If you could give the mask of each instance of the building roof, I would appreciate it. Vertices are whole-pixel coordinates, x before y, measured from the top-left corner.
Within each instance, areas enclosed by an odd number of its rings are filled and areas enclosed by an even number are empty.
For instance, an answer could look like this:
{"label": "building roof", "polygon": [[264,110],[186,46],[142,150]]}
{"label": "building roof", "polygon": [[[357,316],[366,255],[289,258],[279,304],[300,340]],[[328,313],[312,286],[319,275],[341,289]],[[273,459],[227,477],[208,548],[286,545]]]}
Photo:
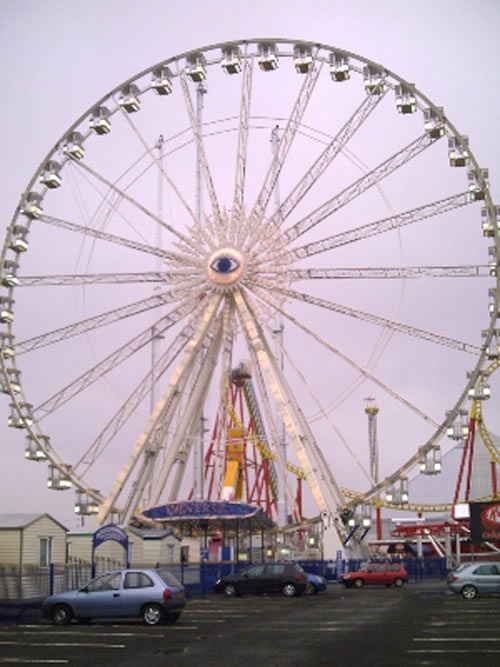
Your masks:
{"label": "building roof", "polygon": [[67,531],[67,528],[47,513],[0,513],[0,529],[22,529],[27,527],[41,518],[47,517],[52,521],[60,526],[63,530]]}

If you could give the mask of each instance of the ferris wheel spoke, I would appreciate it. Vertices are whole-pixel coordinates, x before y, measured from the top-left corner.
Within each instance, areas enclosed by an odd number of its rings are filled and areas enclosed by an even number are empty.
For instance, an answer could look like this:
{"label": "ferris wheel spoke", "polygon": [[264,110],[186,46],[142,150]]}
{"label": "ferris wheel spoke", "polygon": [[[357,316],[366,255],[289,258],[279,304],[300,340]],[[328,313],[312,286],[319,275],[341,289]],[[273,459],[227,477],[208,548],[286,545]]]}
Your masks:
{"label": "ferris wheel spoke", "polygon": [[307,257],[368,238],[396,230],[406,226],[414,224],[422,220],[443,215],[471,203],[469,192],[463,192],[395,215],[342,232],[288,251],[290,257],[296,259]]}
{"label": "ferris wheel spoke", "polygon": [[174,236],[188,248],[196,253],[196,246],[192,239],[185,235],[168,223],[167,223],[125,191],[110,181],[103,175],[99,173],[84,162],[74,162],[79,168],[85,171],[107,187],[109,191],[113,193],[121,199],[125,200],[140,212]]}
{"label": "ferris wheel spoke", "polygon": [[347,451],[367,480],[373,485],[374,481],[354,449],[349,443],[337,424],[335,424],[328,411],[315,391],[293,359],[285,347],[278,342],[280,351],[283,355],[294,372],[300,379],[309,394],[315,403],[321,415],[329,424],[332,429],[337,435]]}
{"label": "ferris wheel spoke", "polygon": [[490,276],[490,266],[486,265],[441,266],[372,267],[374,268],[356,267],[325,269],[321,268],[293,269],[283,270],[283,276],[292,281],[324,279],[387,279],[391,280],[398,279],[402,280],[424,278],[485,278]]}
{"label": "ferris wheel spoke", "polygon": [[[98,516],[98,521],[102,522],[114,509],[115,504],[123,488],[139,461],[141,456],[146,452],[145,460],[142,469],[144,473],[140,475],[143,479],[145,472],[155,461],[159,450],[162,446],[168,425],[173,416],[174,408],[180,401],[183,386],[187,383],[189,374],[192,369],[197,352],[203,344],[205,337],[210,330],[219,304],[222,297],[220,294],[214,294],[199,317],[193,336],[184,350],[182,357],[177,368],[171,378],[164,394],[158,402],[144,430],[132,450],[110,493],[101,507]],[[133,498],[125,509],[125,513],[134,512],[139,502],[130,510],[134,502]],[[137,484],[134,491],[134,499],[139,491]]]}
{"label": "ferris wheel spoke", "polygon": [[[237,233],[241,233],[241,217],[243,213],[245,192],[249,127],[249,119],[253,77],[253,58],[244,57],[242,77],[240,111],[237,149],[234,192],[228,236],[232,243],[236,242]],[[245,45],[245,56],[247,52],[247,45]]]}
{"label": "ferris wheel spoke", "polygon": [[[281,307],[273,305],[286,319],[309,335],[329,351],[333,353],[341,359],[347,364],[357,370],[363,377],[371,380],[385,392],[396,400],[404,405],[411,411],[418,415],[422,419],[436,428],[439,424],[431,417],[425,413],[377,377],[366,368],[356,362],[327,341],[309,327]],[[257,294],[264,302],[268,301],[267,292],[258,290]]]}
{"label": "ferris wheel spoke", "polygon": [[217,364],[223,338],[223,318],[219,318],[219,320],[215,325],[215,331],[211,341],[200,353],[201,359],[196,377],[190,389],[188,400],[173,437],[169,445],[169,455],[171,451],[175,456],[167,456],[155,478],[151,496],[149,502],[157,505],[165,488],[168,478],[172,471],[172,464],[181,448],[183,448],[186,455],[179,460],[170,493],[170,500],[177,500],[186,469],[187,459],[193,446],[196,434],[200,432],[200,425],[204,405],[210,385],[210,381]]}
{"label": "ferris wheel spoke", "polygon": [[286,198],[271,219],[270,223],[271,227],[277,218],[284,221],[300,202],[314,184],[344,148],[373,111],[381,102],[386,92],[379,95],[370,95],[366,97],[358,108],[328,145]]}
{"label": "ferris wheel spoke", "polygon": [[[394,331],[425,340],[429,342],[472,354],[479,355],[481,351],[481,347],[408,325],[363,311],[331,302],[324,299],[290,289],[283,288],[278,285],[273,285],[273,289],[285,296],[292,298],[292,299],[320,307],[337,313],[382,327],[388,328]],[[265,289],[265,281],[259,281],[261,287]]]}
{"label": "ferris wheel spoke", "polygon": [[[249,350],[252,362],[253,370],[253,377],[255,378],[260,401],[258,405],[263,412],[269,435],[268,439],[266,444],[274,456],[281,471],[285,471],[289,465],[286,455],[284,437],[280,436],[274,413],[266,382],[254,348],[250,346]],[[295,503],[288,475],[282,474],[282,485],[284,481],[286,501],[289,507],[294,507]]]}
{"label": "ferris wheel spoke", "polygon": [[290,149],[300,127],[301,121],[307,108],[323,65],[322,62],[308,72],[301,88],[282,135],[278,143],[276,155],[268,170],[259,194],[249,217],[250,223],[247,227],[251,232],[249,243],[251,247],[258,239],[264,224],[264,216],[272,194],[275,188]]}
{"label": "ferris wheel spoke", "polygon": [[285,427],[294,445],[298,457],[318,506],[321,511],[332,512],[344,505],[344,497],[321,451],[293,394],[289,388],[285,378],[272,353],[260,325],[251,308],[240,292],[236,289],[234,297],[242,325],[250,347],[254,349],[256,357],[269,385],[275,401],[279,409]]}
{"label": "ferris wheel spoke", "polygon": [[74,336],[77,336],[87,332],[116,322],[121,320],[158,307],[164,306],[177,300],[180,296],[178,291],[174,290],[169,292],[164,292],[119,308],[104,312],[97,316],[85,319],[60,328],[20,342],[16,346],[16,350],[17,354],[23,354],[46,346],[55,344]]}
{"label": "ferris wheel spoke", "polygon": [[66,220],[45,215],[40,218],[42,222],[93,238],[129,248],[151,255],[181,263],[189,264],[193,262],[190,256],[169,252],[151,245],[147,245],[139,242],[82,225]]}
{"label": "ferris wheel spoke", "polygon": [[[189,119],[197,150],[197,161],[203,175],[203,179],[209,196],[213,218],[220,234],[221,230],[220,225],[221,213],[216,192],[204,146],[200,119],[196,116],[185,73],[180,73],[179,77],[184,97],[185,106]],[[198,103],[202,106],[203,95],[207,92],[201,81],[197,89]],[[197,213],[198,225],[201,225],[201,211]]]}
{"label": "ferris wheel spoke", "polygon": [[84,475],[95,464],[114,439],[143,400],[151,390],[155,382],[159,380],[184,350],[194,331],[194,325],[192,320],[173,340],[158,360],[156,364],[141,381],[131,393],[127,399],[109,421],[96,439],[75,464],[75,470],[84,467]]}
{"label": "ferris wheel spoke", "polygon": [[154,325],[150,326],[102,360],[87,372],[81,375],[61,390],[34,409],[34,414],[41,413],[45,416],[52,413],[76,395],[80,393],[128,359],[152,340],[154,336],[161,335],[192,312],[194,304],[192,298],[174,309],[167,315],[159,319]]}
{"label": "ferris wheel spoke", "polygon": [[[170,407],[157,422],[154,448],[148,450],[144,457],[142,466],[124,508],[124,517],[127,522],[138,505],[148,483],[159,494],[163,491],[157,478],[164,475],[166,480],[172,471],[171,463],[175,463],[176,469],[170,492],[170,499],[175,501],[186,469],[187,460],[193,447],[194,435],[199,429],[203,399],[206,395],[205,386],[213,371],[220,347],[221,335],[220,319],[214,316],[206,323],[208,328],[205,332],[201,345],[193,349],[187,366],[177,387],[177,393]],[[174,424],[179,417],[181,394],[188,396],[187,405],[198,415],[198,419],[190,420],[190,413],[183,404],[182,412],[183,430]],[[159,452],[165,446],[166,434],[174,430],[174,437],[165,453],[160,473],[156,472],[160,464],[157,460]]]}
{"label": "ferris wheel spoke", "polygon": [[236,335],[235,326],[235,309],[233,301],[228,301],[224,304],[223,319],[224,317],[223,330],[223,338],[222,355],[223,373],[228,373],[231,369],[231,364],[234,348],[234,344]]}
{"label": "ferris wheel spoke", "polygon": [[319,207],[309,215],[283,231],[282,235],[287,242],[291,242],[317,225],[338,210],[384,179],[390,174],[407,163],[435,143],[436,139],[425,133],[375,168]]}
{"label": "ferris wheel spoke", "polygon": [[191,269],[183,268],[166,271],[147,271],[139,273],[123,273],[71,274],[27,276],[18,276],[19,282],[19,287],[47,286],[52,287],[109,284],[129,284],[150,283],[154,284],[177,283],[184,279],[192,277],[193,273]]}
{"label": "ferris wheel spoke", "polygon": [[[151,160],[151,164],[155,166],[162,178],[172,191],[187,213],[192,222],[196,224],[196,215],[181,192],[179,188],[165,169],[163,165],[163,137],[162,135],[153,148],[147,142],[137,126],[132,120],[129,114],[123,112],[125,118],[134,134],[138,139],[145,151]],[[149,165],[139,176],[143,176],[145,172],[151,168]],[[159,224],[165,225],[164,221]],[[155,155],[155,150],[159,154]]]}

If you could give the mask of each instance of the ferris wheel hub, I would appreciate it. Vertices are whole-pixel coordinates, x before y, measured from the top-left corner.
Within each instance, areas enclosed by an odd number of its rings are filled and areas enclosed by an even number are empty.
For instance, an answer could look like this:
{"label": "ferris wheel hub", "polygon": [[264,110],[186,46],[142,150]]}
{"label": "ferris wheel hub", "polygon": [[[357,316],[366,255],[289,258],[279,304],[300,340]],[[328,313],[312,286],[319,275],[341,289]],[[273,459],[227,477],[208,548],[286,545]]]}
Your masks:
{"label": "ferris wheel hub", "polygon": [[229,289],[233,289],[241,280],[245,272],[245,259],[242,253],[237,249],[230,247],[223,247],[212,253],[208,259],[207,264],[207,273],[209,278],[218,288]]}

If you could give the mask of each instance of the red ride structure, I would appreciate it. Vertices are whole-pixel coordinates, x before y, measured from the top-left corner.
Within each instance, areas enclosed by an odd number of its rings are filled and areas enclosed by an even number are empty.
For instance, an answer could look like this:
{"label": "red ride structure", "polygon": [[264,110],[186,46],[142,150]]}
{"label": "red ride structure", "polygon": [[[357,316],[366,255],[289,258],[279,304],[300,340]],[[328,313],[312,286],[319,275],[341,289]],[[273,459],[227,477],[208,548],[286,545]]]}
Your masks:
{"label": "red ride structure", "polygon": [[[284,492],[284,481],[279,479],[278,467],[275,456],[268,447],[266,430],[254,390],[250,371],[248,365],[242,363],[231,372],[226,388],[227,396],[218,412],[212,431],[210,443],[204,457],[204,495],[207,500],[221,500],[244,503],[259,507],[273,522],[278,522],[278,504],[279,494]],[[295,479],[295,493],[294,502],[290,517],[293,523],[299,523],[303,520],[302,507],[302,484],[305,476],[298,467],[286,462],[286,473]]]}

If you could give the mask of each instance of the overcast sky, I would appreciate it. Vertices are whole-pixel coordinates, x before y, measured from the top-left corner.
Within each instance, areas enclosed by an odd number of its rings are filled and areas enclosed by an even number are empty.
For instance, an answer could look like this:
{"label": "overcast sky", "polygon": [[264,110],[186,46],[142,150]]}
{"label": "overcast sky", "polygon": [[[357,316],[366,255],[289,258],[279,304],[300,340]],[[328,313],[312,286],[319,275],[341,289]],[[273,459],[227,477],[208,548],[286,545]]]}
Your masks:
{"label": "overcast sky", "polygon": [[[415,85],[434,102],[443,108],[459,132],[469,135],[472,151],[481,165],[489,168],[493,198],[500,202],[500,162],[498,150],[499,113],[500,5],[496,0],[312,0],[231,0],[185,0],[181,2],[166,0],[73,0],[1,0],[0,5],[0,43],[3,49],[0,64],[3,128],[0,134],[0,153],[4,161],[0,183],[1,239],[27,183],[55,142],[78,117],[109,90],[156,62],[195,48],[234,39],[270,37],[315,41],[336,46],[380,63]],[[45,489],[45,473],[23,460],[24,437],[7,426],[8,398],[0,396],[0,440],[3,456],[0,471],[0,512],[49,512],[72,529],[76,526],[72,513],[74,495],[50,492]]]}

